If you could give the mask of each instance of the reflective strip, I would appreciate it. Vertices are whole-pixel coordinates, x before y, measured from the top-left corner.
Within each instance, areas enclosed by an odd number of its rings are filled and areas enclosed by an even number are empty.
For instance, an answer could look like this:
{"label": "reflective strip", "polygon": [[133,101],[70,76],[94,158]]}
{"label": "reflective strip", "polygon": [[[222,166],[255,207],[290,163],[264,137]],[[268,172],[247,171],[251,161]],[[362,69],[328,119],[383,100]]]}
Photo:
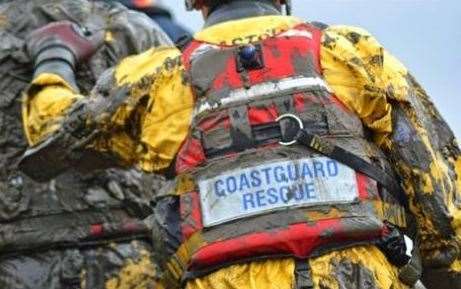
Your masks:
{"label": "reflective strip", "polygon": [[291,29],[293,30],[289,30],[278,35],[277,37],[303,37],[311,39],[313,38],[312,33],[308,31],[304,30],[299,30]]}
{"label": "reflective strip", "polygon": [[220,46],[205,43],[203,44],[202,44],[194,50],[190,57],[190,61],[191,61],[203,54],[211,50],[219,50],[222,48]]}
{"label": "reflective strip", "polygon": [[331,90],[324,80],[318,77],[311,77],[309,78],[305,77],[299,78],[288,78],[275,82],[267,82],[255,85],[248,89],[242,88],[231,91],[227,97],[224,97],[213,103],[210,103],[205,100],[197,105],[194,112],[194,117],[204,112],[206,112],[220,108],[247,102],[261,98],[266,98],[272,96],[281,95],[320,87],[321,88],[331,92]]}

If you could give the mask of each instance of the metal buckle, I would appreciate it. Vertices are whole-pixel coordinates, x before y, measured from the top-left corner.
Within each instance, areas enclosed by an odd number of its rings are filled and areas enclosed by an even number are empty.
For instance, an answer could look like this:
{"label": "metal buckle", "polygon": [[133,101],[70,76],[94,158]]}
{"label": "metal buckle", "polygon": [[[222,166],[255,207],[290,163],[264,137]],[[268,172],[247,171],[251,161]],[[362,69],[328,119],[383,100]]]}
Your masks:
{"label": "metal buckle", "polygon": [[[304,129],[304,125],[301,119],[297,116],[293,114],[288,113],[286,114],[280,115],[276,120],[276,122],[279,122],[284,119],[291,119],[295,120],[298,124],[299,130],[300,130]],[[279,141],[279,144],[285,146],[289,146],[294,144],[298,141],[295,139],[294,139],[290,141]]]}

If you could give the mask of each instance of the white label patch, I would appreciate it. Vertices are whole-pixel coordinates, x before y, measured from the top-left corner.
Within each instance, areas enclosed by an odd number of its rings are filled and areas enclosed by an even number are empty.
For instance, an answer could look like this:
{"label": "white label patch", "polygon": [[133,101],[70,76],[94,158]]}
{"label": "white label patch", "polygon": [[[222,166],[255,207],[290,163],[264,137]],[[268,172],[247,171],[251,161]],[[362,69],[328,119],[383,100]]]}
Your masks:
{"label": "white label patch", "polygon": [[317,157],[286,161],[272,162],[248,168],[234,170],[225,172],[217,177],[199,180],[200,196],[204,227],[209,227],[229,221],[289,207],[299,207],[323,204],[348,203],[353,202],[358,198],[356,174],[354,170],[336,161],[326,157]]}

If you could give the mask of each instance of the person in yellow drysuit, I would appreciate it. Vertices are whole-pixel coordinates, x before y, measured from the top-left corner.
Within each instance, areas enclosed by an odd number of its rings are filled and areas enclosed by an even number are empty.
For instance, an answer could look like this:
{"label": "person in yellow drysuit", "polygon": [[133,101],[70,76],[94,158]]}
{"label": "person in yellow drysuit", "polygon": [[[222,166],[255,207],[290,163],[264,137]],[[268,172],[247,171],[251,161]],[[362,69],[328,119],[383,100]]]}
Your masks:
{"label": "person in yellow drysuit", "polygon": [[[103,76],[90,96],[80,95],[69,83],[72,67],[91,51],[92,38],[67,30],[63,35],[73,35],[72,41],[56,32],[51,38],[46,27],[31,36],[29,50],[36,60],[36,74],[24,102],[24,126],[30,137],[32,147],[23,158],[22,168],[31,175],[46,179],[57,172],[36,172],[29,165],[47,161],[53,155],[53,163],[62,168],[81,165],[87,161],[72,154],[90,152],[117,158],[120,164],[176,176],[170,187],[155,203],[155,212],[149,220],[153,230],[156,259],[163,270],[163,280],[158,287],[195,289],[210,288],[287,289],[291,288],[342,289],[370,288],[389,289],[411,288],[419,277],[416,253],[410,259],[408,251],[420,251],[423,268],[422,280],[428,288],[461,288],[460,223],[461,153],[452,133],[424,91],[401,63],[386,51],[372,35],[360,28],[306,23],[297,18],[280,14],[282,5],[289,2],[265,0],[197,1],[187,0],[188,9],[202,9],[206,24],[182,50],[172,47],[156,48],[126,59]],[[49,42],[74,53],[70,59],[48,59],[45,63],[66,67],[68,74],[60,74],[42,64]],[[68,140],[81,138],[79,145]]]}
{"label": "person in yellow drysuit", "polygon": [[119,0],[120,4],[121,3],[130,9],[145,13],[147,15],[161,27],[174,43],[175,43],[184,37],[191,37],[191,33],[174,19],[174,16],[171,11],[168,10],[162,1],[158,0]]}
{"label": "person in yellow drysuit", "polygon": [[[75,83],[83,94],[90,92],[102,72],[111,67],[127,56],[140,53],[154,46],[165,45],[171,42],[161,29],[145,15],[127,9],[116,2],[79,0],[16,0],[0,2],[0,128],[0,289],[54,289],[87,288],[98,289],[151,288],[156,281],[149,230],[141,221],[152,212],[150,201],[164,182],[163,177],[143,172],[134,168],[111,168],[94,171],[68,171],[47,182],[36,182],[18,170],[17,163],[28,146],[27,137],[24,133],[21,110],[23,93],[33,79],[34,65],[25,48],[27,35],[36,29],[58,20],[71,20],[86,28],[88,32],[104,33],[104,42],[97,50],[91,60],[76,69],[77,79]],[[46,170],[37,166],[37,170]]]}

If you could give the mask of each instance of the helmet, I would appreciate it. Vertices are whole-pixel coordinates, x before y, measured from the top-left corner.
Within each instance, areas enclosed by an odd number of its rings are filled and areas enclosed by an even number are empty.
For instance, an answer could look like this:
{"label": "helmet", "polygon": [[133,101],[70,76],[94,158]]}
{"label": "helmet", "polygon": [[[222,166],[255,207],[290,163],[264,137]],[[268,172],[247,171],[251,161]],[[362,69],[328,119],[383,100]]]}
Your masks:
{"label": "helmet", "polygon": [[161,4],[159,0],[117,0],[125,6],[132,9],[136,9],[149,8],[157,6],[160,4]]}
{"label": "helmet", "polygon": [[[196,9],[200,9],[207,3],[205,2],[210,2],[210,0],[185,0],[186,9],[190,11]],[[286,5],[288,9],[290,6],[291,8],[291,0],[282,0],[281,3]],[[216,1],[220,1],[218,0],[213,0]]]}

